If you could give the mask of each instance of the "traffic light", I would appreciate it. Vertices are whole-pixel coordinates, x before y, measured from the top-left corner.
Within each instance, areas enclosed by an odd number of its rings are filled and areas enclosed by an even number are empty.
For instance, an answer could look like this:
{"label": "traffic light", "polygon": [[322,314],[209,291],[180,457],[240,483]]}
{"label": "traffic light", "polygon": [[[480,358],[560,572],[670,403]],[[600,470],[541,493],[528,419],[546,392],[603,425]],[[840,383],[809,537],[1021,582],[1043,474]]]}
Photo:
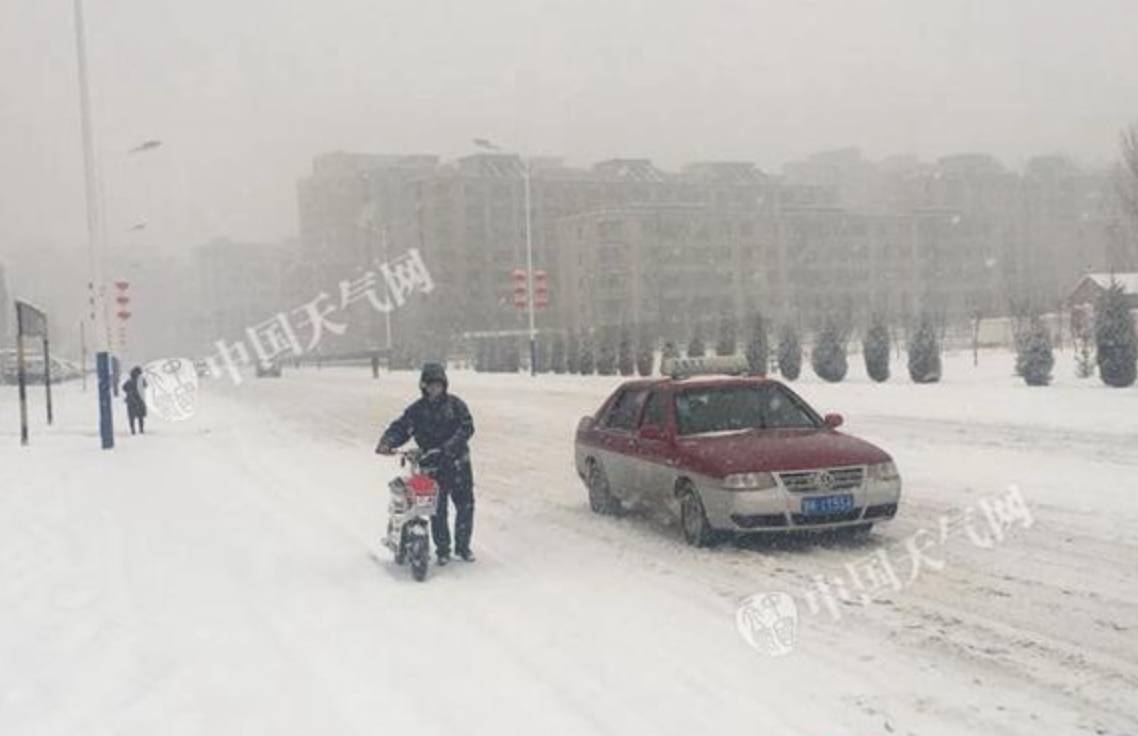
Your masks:
{"label": "traffic light", "polygon": [[516,308],[523,309],[528,306],[527,272],[523,269],[514,269],[511,274],[513,285],[513,303]]}
{"label": "traffic light", "polygon": [[549,303],[548,273],[543,270],[535,270],[533,275],[534,287],[534,307],[539,309],[548,307]]}

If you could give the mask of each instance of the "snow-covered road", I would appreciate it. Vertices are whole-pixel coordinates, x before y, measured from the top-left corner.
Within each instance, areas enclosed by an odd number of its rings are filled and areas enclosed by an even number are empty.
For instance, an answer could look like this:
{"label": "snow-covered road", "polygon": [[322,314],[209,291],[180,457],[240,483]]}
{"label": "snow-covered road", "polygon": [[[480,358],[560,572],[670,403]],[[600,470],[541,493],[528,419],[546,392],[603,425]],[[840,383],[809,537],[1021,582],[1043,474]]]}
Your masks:
{"label": "snow-covered road", "polygon": [[[435,570],[426,584],[414,583],[405,569],[373,562],[394,462],[370,454],[379,430],[415,393],[415,376],[404,372],[372,380],[365,369],[287,370],[283,379],[209,384],[192,422],[155,425],[147,438],[122,438],[113,454],[98,451],[89,397],[61,386],[57,428],[34,427],[32,448],[17,448],[11,390],[0,396],[5,433],[0,434],[0,734],[312,733],[546,733],[995,734],[1138,733],[1138,394],[1065,379],[1048,389],[1028,389],[1009,376],[1007,356],[986,355],[976,371],[965,356],[950,358],[942,385],[800,382],[797,389],[820,409],[842,411],[849,430],[893,452],[907,483],[900,517],[863,543],[800,541],[691,550],[669,521],[638,512],[617,519],[591,515],[571,466],[572,429],[617,383],[614,378],[453,374],[452,387],[475,413],[476,563]],[[896,549],[918,529],[937,530],[940,517],[1005,492],[1013,482],[1022,490],[1036,522],[984,550],[958,532],[939,549],[944,569],[927,569],[870,605],[841,605],[840,618],[804,611],[795,652],[773,659],[747,646],[734,625],[739,600],[759,591],[808,591],[816,575],[844,576],[847,563]]]}

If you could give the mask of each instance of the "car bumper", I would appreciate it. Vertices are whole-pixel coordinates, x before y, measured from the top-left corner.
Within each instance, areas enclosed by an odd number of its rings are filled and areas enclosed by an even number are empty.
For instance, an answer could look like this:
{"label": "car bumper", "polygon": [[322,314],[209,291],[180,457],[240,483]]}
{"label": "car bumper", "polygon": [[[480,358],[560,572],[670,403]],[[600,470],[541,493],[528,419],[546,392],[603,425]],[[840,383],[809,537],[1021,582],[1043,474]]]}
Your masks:
{"label": "car bumper", "polygon": [[[890,520],[896,515],[901,493],[901,482],[865,480],[859,487],[833,492],[791,493],[782,486],[765,490],[729,490],[713,484],[700,485],[699,489],[709,524],[716,529],[741,533],[828,529]],[[802,499],[845,494],[853,495],[853,507],[847,511],[823,514],[805,514],[803,508]]]}

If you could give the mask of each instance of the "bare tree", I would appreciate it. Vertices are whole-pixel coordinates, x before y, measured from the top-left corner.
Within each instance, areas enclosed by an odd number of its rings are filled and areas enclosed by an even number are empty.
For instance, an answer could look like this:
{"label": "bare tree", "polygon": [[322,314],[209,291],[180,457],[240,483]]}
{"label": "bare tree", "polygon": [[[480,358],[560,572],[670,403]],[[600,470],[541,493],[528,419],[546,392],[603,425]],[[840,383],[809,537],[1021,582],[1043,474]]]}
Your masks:
{"label": "bare tree", "polygon": [[1129,226],[1121,236],[1126,242],[1120,244],[1125,263],[1111,264],[1116,267],[1129,268],[1138,266],[1138,122],[1123,130],[1120,137],[1122,160],[1119,169],[1118,191],[1124,215]]}
{"label": "bare tree", "polygon": [[1127,214],[1138,225],[1138,122],[1123,130],[1121,137],[1122,161],[1122,195]]}

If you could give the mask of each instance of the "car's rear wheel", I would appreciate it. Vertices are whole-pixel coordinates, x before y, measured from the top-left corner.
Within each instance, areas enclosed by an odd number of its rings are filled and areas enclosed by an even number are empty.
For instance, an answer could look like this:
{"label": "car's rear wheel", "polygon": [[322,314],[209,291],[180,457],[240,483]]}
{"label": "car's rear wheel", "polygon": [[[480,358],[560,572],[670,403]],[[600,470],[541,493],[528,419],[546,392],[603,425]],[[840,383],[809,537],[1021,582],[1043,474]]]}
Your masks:
{"label": "car's rear wheel", "polygon": [[589,503],[593,512],[600,514],[613,515],[620,511],[620,502],[612,495],[611,490],[606,474],[598,462],[592,461],[589,465],[587,480]]}
{"label": "car's rear wheel", "polygon": [[705,510],[697,491],[691,485],[685,485],[680,492],[680,514],[681,528],[686,542],[697,547],[705,547],[711,545],[715,540],[715,532],[708,522]]}

